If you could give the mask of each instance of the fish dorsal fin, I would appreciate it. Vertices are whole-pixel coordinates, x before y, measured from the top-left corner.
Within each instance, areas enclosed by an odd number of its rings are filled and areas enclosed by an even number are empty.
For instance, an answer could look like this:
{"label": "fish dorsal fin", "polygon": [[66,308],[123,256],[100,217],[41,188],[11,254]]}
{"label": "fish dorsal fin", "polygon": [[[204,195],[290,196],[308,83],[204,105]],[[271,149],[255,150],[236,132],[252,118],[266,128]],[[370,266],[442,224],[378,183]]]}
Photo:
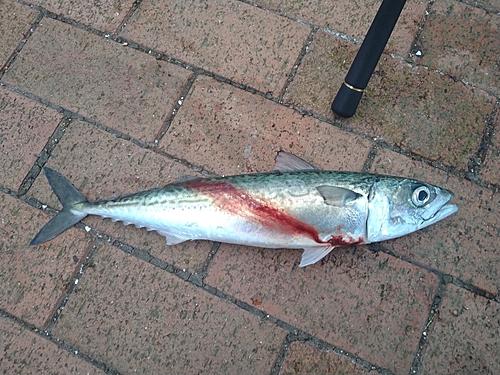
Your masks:
{"label": "fish dorsal fin", "polygon": [[178,184],[183,183],[194,180],[199,179],[199,177],[183,174],[179,177],[179,178],[172,182],[172,184]]}
{"label": "fish dorsal fin", "polygon": [[290,153],[283,151],[279,151],[277,155],[275,160],[275,164],[273,170],[284,172],[300,171],[309,170],[317,170],[319,169],[299,157]]}
{"label": "fish dorsal fin", "polygon": [[326,185],[318,186],[316,188],[319,192],[325,201],[325,203],[332,206],[336,206],[340,207],[345,206],[358,199],[362,195],[351,190],[344,188],[334,186]]}
{"label": "fish dorsal fin", "polygon": [[315,263],[323,258],[331,252],[334,248],[334,246],[327,246],[325,247],[320,247],[304,248],[304,250],[299,267],[304,267]]}

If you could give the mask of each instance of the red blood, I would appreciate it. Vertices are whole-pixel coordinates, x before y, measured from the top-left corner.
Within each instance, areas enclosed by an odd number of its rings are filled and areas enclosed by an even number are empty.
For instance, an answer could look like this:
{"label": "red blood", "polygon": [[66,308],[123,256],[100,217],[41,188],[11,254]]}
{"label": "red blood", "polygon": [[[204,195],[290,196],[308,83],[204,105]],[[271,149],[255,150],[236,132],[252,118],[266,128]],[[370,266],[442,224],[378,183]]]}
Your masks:
{"label": "red blood", "polygon": [[364,243],[364,239],[361,237],[357,238],[359,239],[354,239],[354,238],[346,234],[347,235],[342,235],[332,236],[327,242],[334,246],[343,246],[356,245]]}
{"label": "red blood", "polygon": [[219,181],[193,180],[178,184],[184,187],[193,189],[200,193],[211,197],[218,206],[230,213],[245,217],[249,220],[258,222],[262,225],[274,230],[291,235],[306,235],[318,243],[325,244],[327,243],[333,246],[340,246],[353,245],[363,243],[363,238],[355,239],[349,236],[347,241],[343,235],[332,236],[327,242],[321,240],[316,229],[312,226],[296,219],[278,208],[274,207],[271,202],[261,198],[255,198],[242,189],[239,189],[228,183]]}

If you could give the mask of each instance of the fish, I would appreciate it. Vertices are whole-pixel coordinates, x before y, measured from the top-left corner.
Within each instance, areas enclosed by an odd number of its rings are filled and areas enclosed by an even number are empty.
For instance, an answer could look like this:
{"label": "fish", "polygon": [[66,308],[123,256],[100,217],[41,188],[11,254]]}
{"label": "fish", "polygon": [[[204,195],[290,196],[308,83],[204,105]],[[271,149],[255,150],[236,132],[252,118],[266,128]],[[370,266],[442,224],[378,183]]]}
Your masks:
{"label": "fish", "polygon": [[89,202],[68,180],[55,170],[45,167],[44,171],[49,184],[62,205],[62,210],[44,225],[29,245],[38,245],[49,241],[73,226],[88,215],[95,215],[154,231],[165,237],[168,246],[191,240],[204,240],[265,248],[304,249],[299,267],[315,264],[337,247],[366,244],[398,238],[434,224],[457,212],[458,207],[450,202],[454,195],[449,191],[433,185],[409,178],[367,173],[338,171],[322,171],[299,157],[281,150],[276,156],[274,169],[270,172],[203,178],[184,176],[166,186],[111,199]]}

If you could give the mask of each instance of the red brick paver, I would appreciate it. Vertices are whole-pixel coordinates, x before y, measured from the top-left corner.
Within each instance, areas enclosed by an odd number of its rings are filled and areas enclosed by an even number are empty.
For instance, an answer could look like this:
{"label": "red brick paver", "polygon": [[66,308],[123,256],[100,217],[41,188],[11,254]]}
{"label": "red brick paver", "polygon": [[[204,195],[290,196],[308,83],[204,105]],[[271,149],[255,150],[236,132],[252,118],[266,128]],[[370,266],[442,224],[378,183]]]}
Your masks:
{"label": "red brick paver", "polygon": [[446,373],[461,374],[495,374],[500,372],[500,364],[497,354],[500,350],[500,340],[498,335],[500,328],[498,317],[500,313],[500,306],[496,303],[480,297],[468,291],[453,285],[447,285],[439,312],[435,322],[433,335],[429,339],[429,345],[423,357],[423,363],[422,374],[442,374]]}
{"label": "red brick paver", "polygon": [[152,141],[166,119],[171,113],[183,87],[191,73],[180,68],[155,59],[147,55],[60,22],[49,19],[43,19],[37,30],[2,80],[44,98],[51,102],[105,124],[110,127],[139,139]]}
{"label": "red brick paver", "polygon": [[437,287],[438,281],[436,276],[387,255],[373,254],[365,248],[350,248],[337,249],[324,261],[303,269],[297,267],[300,259],[300,251],[258,250],[231,245],[222,245],[209,272],[206,282],[225,292],[322,339],[381,366],[389,368],[396,373],[407,373],[409,369]]}
{"label": "red brick paver", "polygon": [[[347,125],[356,131],[379,140],[383,140],[428,159],[438,161],[461,170],[466,170],[469,158],[473,156],[480,144],[488,117],[494,109],[496,98],[479,89],[473,89],[459,82],[423,67],[416,67],[384,54],[360,103],[356,116],[346,121]],[[318,33],[285,97],[287,102],[333,118],[330,105],[347,72],[356,52],[355,47],[347,45],[341,39],[325,33]]]}
{"label": "red brick paver", "polygon": [[[357,137],[353,137],[329,125],[309,117],[305,117],[292,110],[210,78],[203,77],[196,82],[164,138],[158,145],[161,149],[178,157],[182,157],[186,150],[191,150],[188,161],[219,174],[232,174],[271,171],[277,151],[284,150],[297,154],[314,164],[323,166],[327,169],[361,170],[370,149],[369,143]],[[214,152],[218,155],[216,160],[207,156]]]}
{"label": "red brick paver", "polygon": [[270,92],[277,96],[284,85],[303,44],[308,36],[310,30],[302,25],[236,0],[218,0],[207,2],[187,2],[179,0],[166,3],[147,0],[142,2],[121,35],[172,56],[214,72],[240,83],[249,85],[261,91]]}
{"label": "red brick paver", "polygon": [[45,339],[12,322],[0,317],[0,336],[3,340],[3,344],[0,348],[0,368],[3,374],[40,374],[49,373],[55,375],[64,375],[68,374],[81,375],[104,375],[105,372],[86,362],[77,356],[59,347],[52,343],[48,343]]}
{"label": "red brick paver", "polygon": [[493,129],[492,142],[490,146],[483,165],[481,173],[484,179],[488,182],[497,186],[500,186],[500,175],[498,172],[500,169],[500,112],[497,112],[496,118],[493,124]]}
{"label": "red brick paver", "polygon": [[111,32],[116,31],[132,9],[134,0],[108,1],[99,3],[99,6],[89,7],[87,3],[83,2],[51,0],[33,0],[32,4],[41,6],[50,11],[67,18],[84,24],[105,32]]}
{"label": "red brick paver", "polygon": [[[382,0],[289,2],[280,0],[140,1],[76,2],[72,0],[2,0],[0,10],[0,373],[151,374],[373,374],[396,375],[443,374],[495,374],[500,372],[498,315],[500,296],[498,242],[500,231],[500,87],[498,63],[500,12],[498,1],[408,0],[354,117],[346,120],[335,116],[329,108]],[[293,152],[321,169],[363,171],[414,177],[454,191],[458,214],[422,231],[379,244],[336,249],[320,263],[299,269],[301,250],[268,250],[198,240],[167,247],[163,236],[92,216],[46,244],[30,248],[29,242],[60,206],[43,173],[43,166],[62,172],[90,201],[165,185],[185,175],[222,175],[271,171],[277,150]]]}
{"label": "red brick paver", "polygon": [[101,248],[94,260],[93,268],[89,269],[55,328],[54,333],[87,354],[111,364],[119,371],[125,373],[201,373],[230,374],[241,373],[249,369],[257,373],[268,373],[276,358],[277,351],[285,336],[285,332],[269,322],[261,321],[255,316],[167,273],[158,272],[157,268],[106,245]]}
{"label": "red brick paver", "polygon": [[0,88],[0,121],[2,125],[0,129],[0,148],[2,163],[5,169],[0,176],[0,184],[16,191],[42,151],[62,119],[62,116],[52,109],[32,101],[24,97]]}
{"label": "red brick paver", "polygon": [[305,343],[295,342],[290,347],[287,352],[287,356],[279,375],[293,375],[310,374],[321,375],[338,374],[347,375],[376,374],[375,371],[368,370],[359,365],[354,363],[348,358],[342,357],[331,351],[323,351],[306,344]]}
{"label": "red brick paver", "polygon": [[[308,22],[325,29],[332,33],[339,33],[362,42],[381,3],[374,1],[367,1],[363,3],[353,3],[349,0],[329,1],[313,1],[309,0],[297,2],[282,0],[275,0],[269,1],[257,0],[256,3],[265,8],[274,10],[288,17],[295,18]],[[386,48],[386,52],[395,53],[404,57],[408,52],[426,7],[427,3],[420,0],[411,0],[407,3],[393,32]]]}
{"label": "red brick paver", "polygon": [[500,72],[498,60],[500,53],[500,44],[498,43],[500,35],[500,20],[498,15],[451,0],[438,1],[433,7],[424,29],[417,43],[421,49],[422,57],[418,60],[421,64],[450,73],[455,77],[491,91],[497,95],[500,94]]}
{"label": "red brick paver", "polygon": [[0,43],[0,73],[5,67],[7,61],[18,45],[29,32],[31,24],[34,22],[38,12],[18,3],[10,1],[3,1],[0,4],[0,34],[2,39],[2,43]]}
{"label": "red brick paver", "polygon": [[5,194],[0,193],[0,253],[1,257],[0,270],[0,308],[26,321],[39,327],[44,327],[50,320],[62,298],[65,291],[73,281],[80,268],[82,261],[92,246],[93,240],[72,229],[51,242],[38,247],[29,247],[29,243],[41,226],[48,220],[48,216]]}

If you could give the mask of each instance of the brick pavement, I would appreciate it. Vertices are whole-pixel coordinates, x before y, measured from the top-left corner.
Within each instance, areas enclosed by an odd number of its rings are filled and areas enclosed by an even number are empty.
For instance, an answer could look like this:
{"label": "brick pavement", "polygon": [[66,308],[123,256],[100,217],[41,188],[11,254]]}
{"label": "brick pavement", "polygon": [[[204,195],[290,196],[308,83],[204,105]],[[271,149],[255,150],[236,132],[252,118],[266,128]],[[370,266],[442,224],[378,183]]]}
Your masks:
{"label": "brick pavement", "polygon": [[[500,257],[498,241],[500,234],[500,102],[500,7],[497,1],[474,2],[450,0],[408,1],[354,118],[336,118],[329,108],[380,2],[363,1],[305,2],[216,0],[211,2],[151,1],[95,2],[0,0],[0,260],[0,373],[5,374],[161,374],[500,374]],[[437,225],[399,239],[373,245],[336,249],[323,262],[299,269],[300,251],[260,249],[201,241],[167,247],[159,235],[92,216],[47,244],[30,248],[27,243],[60,207],[40,169],[45,165],[60,171],[91,200],[162,186],[184,174],[221,175],[267,171],[272,167],[274,155],[280,148],[294,153],[323,169],[365,171],[415,177],[452,190],[460,212]]]}

